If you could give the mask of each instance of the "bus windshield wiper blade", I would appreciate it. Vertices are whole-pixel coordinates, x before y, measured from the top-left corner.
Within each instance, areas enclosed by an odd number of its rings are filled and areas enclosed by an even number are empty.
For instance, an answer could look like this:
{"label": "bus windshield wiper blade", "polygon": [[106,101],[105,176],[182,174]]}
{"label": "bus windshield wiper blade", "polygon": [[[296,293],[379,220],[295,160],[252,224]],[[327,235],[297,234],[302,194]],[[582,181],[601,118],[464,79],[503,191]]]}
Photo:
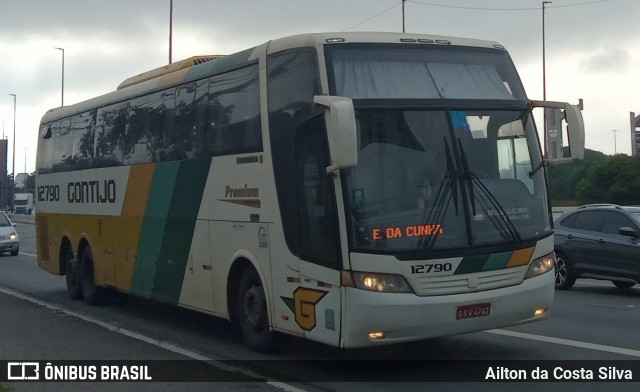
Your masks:
{"label": "bus windshield wiper blade", "polygon": [[445,151],[447,171],[447,177],[449,180],[449,185],[450,185],[453,198],[456,215],[459,214],[457,185],[458,181],[458,175],[453,163],[453,159],[451,153],[448,143],[446,142],[446,138],[444,138]]}
{"label": "bus windshield wiper blade", "polygon": [[[457,177],[450,150],[445,137],[443,139],[445,147],[445,151],[447,172],[441,181],[432,206],[430,213],[426,215],[427,205],[425,203],[422,224],[435,224],[440,225],[453,198],[454,202],[456,216],[458,213],[457,185]],[[422,255],[426,256],[433,248],[440,232],[436,232],[428,237],[421,237],[418,242],[417,249],[422,251]]]}
{"label": "bus windshield wiper blade", "polygon": [[[491,192],[473,172],[469,168],[465,152],[461,144],[459,139],[458,139],[461,158],[463,165],[464,175],[471,201],[474,217],[476,214],[475,201],[474,184],[478,187],[479,193],[487,199],[485,201],[498,211],[498,220],[492,220],[497,229],[501,229],[497,222],[499,219],[502,223],[502,229],[507,231],[512,239],[518,242],[521,242],[521,237],[516,227],[508,216],[506,212],[499,202]],[[484,210],[488,210],[486,205]]]}
{"label": "bus windshield wiper blade", "polygon": [[473,177],[468,165],[468,162],[466,154],[462,146],[460,139],[458,137],[458,143],[459,149],[461,153],[461,159],[463,167],[465,184],[470,197],[471,206],[472,210],[472,215],[475,216],[476,212],[475,199],[473,186],[472,181],[473,181]]}

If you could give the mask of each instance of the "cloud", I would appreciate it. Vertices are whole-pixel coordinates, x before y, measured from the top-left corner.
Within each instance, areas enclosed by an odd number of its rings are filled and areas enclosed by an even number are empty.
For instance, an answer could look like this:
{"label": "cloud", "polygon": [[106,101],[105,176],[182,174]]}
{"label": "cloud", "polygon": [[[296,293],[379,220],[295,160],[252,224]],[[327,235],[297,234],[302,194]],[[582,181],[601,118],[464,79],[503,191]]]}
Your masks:
{"label": "cloud", "polygon": [[620,48],[606,48],[595,53],[581,61],[580,66],[583,70],[594,72],[626,72],[629,70],[629,66],[632,61],[632,57],[628,51],[628,50]]}

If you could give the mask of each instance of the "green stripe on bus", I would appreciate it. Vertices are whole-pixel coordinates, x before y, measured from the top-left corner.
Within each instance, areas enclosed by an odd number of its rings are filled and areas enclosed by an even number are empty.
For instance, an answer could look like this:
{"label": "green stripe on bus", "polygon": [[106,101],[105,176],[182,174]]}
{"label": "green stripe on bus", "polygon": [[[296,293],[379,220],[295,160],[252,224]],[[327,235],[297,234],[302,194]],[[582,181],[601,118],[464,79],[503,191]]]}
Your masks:
{"label": "green stripe on bus", "polygon": [[175,184],[167,216],[164,234],[161,243],[160,254],[151,297],[174,304],[178,302],[194,233],[195,226],[211,163],[211,159],[202,159],[200,160],[181,161],[175,180]]}
{"label": "green stripe on bus", "polygon": [[484,265],[488,258],[488,255],[482,255],[480,256],[472,256],[464,257],[455,272],[454,275],[463,274],[477,272],[481,271]]}
{"label": "green stripe on bus", "polygon": [[173,193],[179,166],[179,162],[163,162],[157,164],[153,176],[143,220],[138,247],[136,263],[131,283],[131,291],[136,294],[147,297],[151,297],[158,265],[162,242],[167,222],[167,217]]}
{"label": "green stripe on bus", "polygon": [[136,294],[174,304],[178,302],[193,235],[195,224],[211,162],[211,158],[178,162],[163,162],[156,165],[142,225],[138,250],[138,256],[132,280],[131,291]]}
{"label": "green stripe on bus", "polygon": [[510,259],[513,252],[501,252],[503,253],[491,254],[488,259],[485,263],[482,269],[484,271],[502,269],[507,268]]}
{"label": "green stripe on bus", "polygon": [[457,275],[471,273],[508,268],[509,264],[514,252],[503,252],[494,254],[464,257],[460,263],[454,274]]}

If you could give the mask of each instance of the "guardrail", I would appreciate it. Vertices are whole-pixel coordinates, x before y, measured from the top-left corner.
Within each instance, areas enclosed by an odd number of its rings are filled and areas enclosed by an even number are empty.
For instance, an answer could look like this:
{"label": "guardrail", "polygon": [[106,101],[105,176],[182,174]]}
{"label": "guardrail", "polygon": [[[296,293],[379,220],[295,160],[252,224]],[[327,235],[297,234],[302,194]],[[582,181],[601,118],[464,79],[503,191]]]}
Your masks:
{"label": "guardrail", "polygon": [[8,213],[9,216],[12,222],[16,223],[31,224],[35,224],[35,215],[15,214]]}

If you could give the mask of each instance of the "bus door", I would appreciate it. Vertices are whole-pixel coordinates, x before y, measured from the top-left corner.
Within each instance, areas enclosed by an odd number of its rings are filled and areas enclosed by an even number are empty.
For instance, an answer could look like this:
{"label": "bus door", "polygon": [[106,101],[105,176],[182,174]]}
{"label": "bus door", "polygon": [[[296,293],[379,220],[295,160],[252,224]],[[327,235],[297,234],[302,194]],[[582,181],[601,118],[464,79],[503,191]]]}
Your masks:
{"label": "bus door", "polygon": [[340,271],[342,264],[335,186],[334,182],[339,178],[328,174],[326,169],[330,164],[323,116],[319,115],[299,125],[296,134],[296,183],[299,224],[300,246],[300,285],[293,293],[296,322],[307,338],[336,346],[340,345],[341,305]]}

